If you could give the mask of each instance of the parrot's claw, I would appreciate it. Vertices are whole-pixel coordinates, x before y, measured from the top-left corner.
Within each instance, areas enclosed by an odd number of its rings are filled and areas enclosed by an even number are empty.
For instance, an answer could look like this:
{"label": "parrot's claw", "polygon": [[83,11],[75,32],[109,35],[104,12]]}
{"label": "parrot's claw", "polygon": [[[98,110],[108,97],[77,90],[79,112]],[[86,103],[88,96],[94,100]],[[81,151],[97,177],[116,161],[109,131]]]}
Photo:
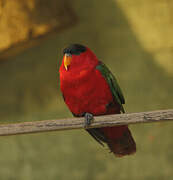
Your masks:
{"label": "parrot's claw", "polygon": [[85,116],[85,122],[84,126],[85,128],[89,126],[92,122],[93,118],[93,115],[90,113],[85,113],[84,118]]}

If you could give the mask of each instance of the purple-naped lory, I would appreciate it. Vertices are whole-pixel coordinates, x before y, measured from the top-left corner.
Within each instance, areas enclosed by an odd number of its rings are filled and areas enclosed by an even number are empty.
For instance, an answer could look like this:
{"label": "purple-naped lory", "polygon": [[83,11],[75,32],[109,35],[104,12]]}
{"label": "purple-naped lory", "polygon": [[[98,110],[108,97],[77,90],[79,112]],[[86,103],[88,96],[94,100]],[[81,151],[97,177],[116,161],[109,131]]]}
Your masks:
{"label": "purple-naped lory", "polygon": [[[78,44],[73,44],[64,49],[63,54],[63,60],[59,70],[60,76],[60,86],[63,96],[65,102],[70,110],[74,116],[79,117],[85,117],[85,122],[86,126],[90,124],[93,116],[115,114],[124,113],[123,105],[125,101],[123,94],[114,76],[106,66],[105,64],[98,60],[94,53],[90,49],[85,46]],[[102,145],[106,143],[111,151],[117,156],[119,157],[132,154],[136,152],[136,145],[130,131],[126,125],[121,126],[86,129],[93,138]]]}

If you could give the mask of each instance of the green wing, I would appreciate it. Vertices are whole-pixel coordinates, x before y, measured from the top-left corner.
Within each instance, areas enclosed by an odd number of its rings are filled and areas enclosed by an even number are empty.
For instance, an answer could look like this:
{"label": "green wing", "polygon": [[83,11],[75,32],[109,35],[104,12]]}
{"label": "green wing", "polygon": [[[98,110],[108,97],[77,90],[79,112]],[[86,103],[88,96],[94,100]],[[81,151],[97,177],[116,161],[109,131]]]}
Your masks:
{"label": "green wing", "polygon": [[96,69],[98,69],[106,80],[109,85],[110,88],[113,96],[115,100],[120,106],[121,110],[124,113],[125,112],[122,104],[125,104],[125,100],[122,92],[119,85],[118,84],[117,80],[116,79],[109,69],[108,69],[104,63],[100,62],[99,65],[96,66]]}

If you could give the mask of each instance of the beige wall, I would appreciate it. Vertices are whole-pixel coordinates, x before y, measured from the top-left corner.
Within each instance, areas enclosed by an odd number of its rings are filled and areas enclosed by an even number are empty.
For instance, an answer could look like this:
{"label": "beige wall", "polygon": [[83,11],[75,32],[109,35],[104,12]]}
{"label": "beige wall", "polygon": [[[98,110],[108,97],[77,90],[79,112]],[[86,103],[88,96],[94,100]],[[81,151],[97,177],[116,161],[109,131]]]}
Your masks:
{"label": "beige wall", "polygon": [[173,1],[163,0],[143,0],[139,1],[133,0],[132,1],[124,0],[126,1],[118,0],[114,2],[117,3],[127,17],[129,25],[130,25],[137,38],[140,42],[143,47],[154,56],[154,60],[168,72],[172,75],[173,75]]}

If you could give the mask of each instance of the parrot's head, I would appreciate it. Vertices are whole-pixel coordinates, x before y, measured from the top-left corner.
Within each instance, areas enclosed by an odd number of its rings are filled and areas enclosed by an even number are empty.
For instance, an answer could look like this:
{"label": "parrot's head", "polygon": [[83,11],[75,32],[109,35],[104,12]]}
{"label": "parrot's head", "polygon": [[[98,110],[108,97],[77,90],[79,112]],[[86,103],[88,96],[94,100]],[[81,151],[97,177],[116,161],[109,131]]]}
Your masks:
{"label": "parrot's head", "polygon": [[88,48],[82,45],[78,44],[72,44],[63,50],[63,59],[61,67],[66,71],[78,71],[83,70],[90,67],[91,66],[95,65],[99,62],[98,61],[96,57],[92,51]]}

